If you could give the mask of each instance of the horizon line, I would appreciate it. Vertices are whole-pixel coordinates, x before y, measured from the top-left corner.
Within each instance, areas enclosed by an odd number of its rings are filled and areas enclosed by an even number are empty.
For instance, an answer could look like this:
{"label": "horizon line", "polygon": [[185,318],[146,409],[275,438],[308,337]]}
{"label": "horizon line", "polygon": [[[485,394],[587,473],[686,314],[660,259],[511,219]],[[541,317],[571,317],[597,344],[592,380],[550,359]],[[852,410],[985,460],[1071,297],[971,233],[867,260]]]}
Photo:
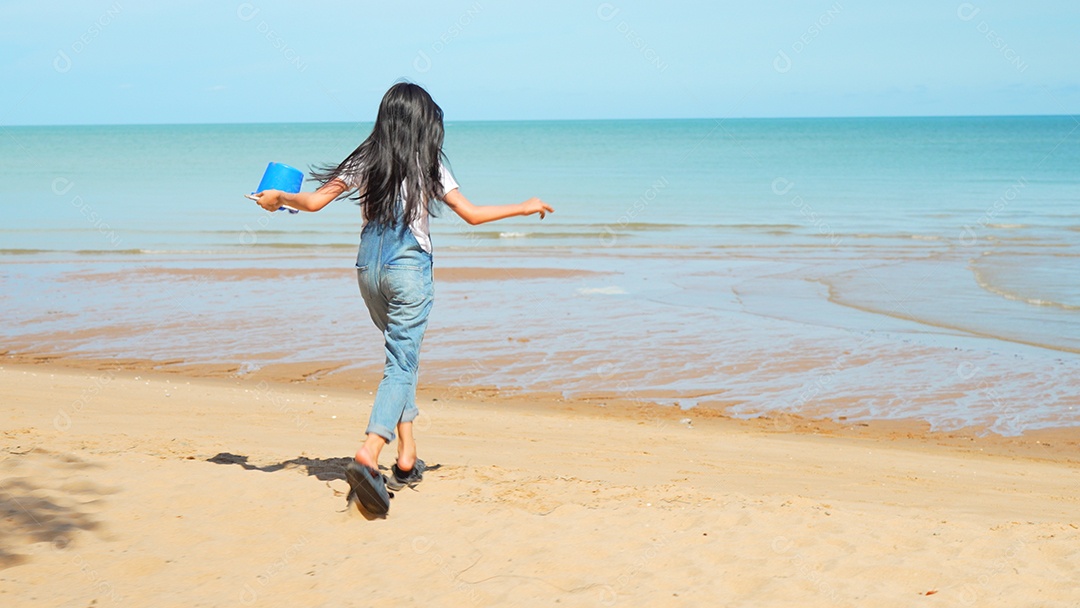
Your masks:
{"label": "horizon line", "polygon": [[[1056,117],[1077,119],[1075,115],[1066,113],[1059,114],[978,114],[874,115],[800,116],[674,117],[596,118],[535,118],[513,119],[471,119],[443,120],[445,124],[466,123],[512,123],[535,122],[615,122],[704,121],[711,120],[722,121],[761,120],[833,120],[856,119],[932,119],[955,118],[1045,118]],[[100,127],[157,126],[208,126],[263,125],[315,125],[373,123],[374,119],[360,120],[276,121],[210,122],[134,122],[96,123],[46,123],[0,124],[0,128],[53,127]]]}

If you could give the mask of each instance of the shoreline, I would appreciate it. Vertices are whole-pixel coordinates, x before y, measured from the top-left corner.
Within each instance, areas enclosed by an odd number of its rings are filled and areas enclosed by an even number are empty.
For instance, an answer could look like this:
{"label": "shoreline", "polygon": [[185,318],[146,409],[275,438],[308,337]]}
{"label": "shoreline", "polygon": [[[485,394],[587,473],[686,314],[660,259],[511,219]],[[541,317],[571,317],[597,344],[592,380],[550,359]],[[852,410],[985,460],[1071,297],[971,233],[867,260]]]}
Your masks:
{"label": "shoreline", "polygon": [[[936,290],[899,289],[922,275],[909,263],[902,272],[869,271],[854,293],[885,280],[905,293],[874,297],[902,311],[927,313],[927,323],[834,303],[828,277],[847,277],[860,266],[890,260],[893,255],[795,254],[781,247],[761,257],[704,250],[680,253],[677,264],[665,259],[627,258],[629,251],[590,250],[589,263],[577,263],[572,252],[549,246],[446,251],[435,271],[438,296],[425,339],[421,382],[438,385],[489,384],[511,393],[523,390],[602,399],[632,398],[680,406],[719,409],[740,418],[781,411],[834,420],[920,419],[940,431],[980,425],[1009,437],[1031,430],[1080,426],[1080,394],[1070,378],[1080,373],[1080,358],[1072,354],[944,328],[933,319],[961,316],[964,310],[989,311],[979,323],[1015,322],[1014,333],[1073,335],[1075,322],[1059,326],[1040,318],[1041,312],[999,310],[997,300],[960,288],[938,296]],[[34,267],[15,264],[7,267],[13,296],[5,350],[28,355],[137,359],[134,369],[192,367],[191,375],[300,378],[360,388],[367,380],[355,376],[382,365],[381,340],[356,293],[355,275],[339,256],[312,258],[193,259],[181,256],[134,265],[127,259]]]}
{"label": "shoreline", "polygon": [[[978,425],[952,430],[933,430],[927,421],[916,419],[877,419],[817,418],[785,413],[747,417],[735,416],[719,404],[698,405],[685,409],[644,399],[631,399],[619,394],[597,392],[586,396],[566,398],[558,393],[507,389],[476,383],[432,384],[421,381],[416,394],[422,417],[427,409],[441,409],[440,403],[464,401],[525,411],[629,420],[660,426],[691,426],[705,421],[731,431],[780,435],[815,436],[883,444],[914,450],[937,449],[972,454],[1080,464],[1080,426],[1066,426],[1027,431],[1017,436],[1003,436]],[[47,373],[96,373],[105,378],[148,378],[217,383],[223,386],[243,386],[265,391],[290,390],[368,401],[372,400],[382,368],[350,369],[347,379],[333,373],[342,365],[333,362],[272,365],[246,374],[237,374],[237,365],[192,364],[179,360],[157,362],[127,359],[98,359],[51,355],[15,355],[0,352],[0,371]],[[366,422],[366,411],[354,422],[360,434]]]}

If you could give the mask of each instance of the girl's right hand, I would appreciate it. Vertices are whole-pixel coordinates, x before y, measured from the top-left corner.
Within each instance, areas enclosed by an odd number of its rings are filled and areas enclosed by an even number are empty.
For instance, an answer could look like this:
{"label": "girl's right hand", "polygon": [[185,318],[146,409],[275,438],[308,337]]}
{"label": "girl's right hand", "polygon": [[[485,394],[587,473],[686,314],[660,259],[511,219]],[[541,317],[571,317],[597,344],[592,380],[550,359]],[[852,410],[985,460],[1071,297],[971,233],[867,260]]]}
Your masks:
{"label": "girl's right hand", "polygon": [[544,219],[547,213],[553,213],[554,209],[549,205],[538,198],[534,197],[520,204],[523,209],[522,215],[531,215],[537,213],[540,215],[540,219]]}
{"label": "girl's right hand", "polygon": [[269,189],[254,194],[258,200],[256,201],[261,207],[267,211],[277,211],[281,206],[279,199],[280,195],[282,192],[278,190]]}

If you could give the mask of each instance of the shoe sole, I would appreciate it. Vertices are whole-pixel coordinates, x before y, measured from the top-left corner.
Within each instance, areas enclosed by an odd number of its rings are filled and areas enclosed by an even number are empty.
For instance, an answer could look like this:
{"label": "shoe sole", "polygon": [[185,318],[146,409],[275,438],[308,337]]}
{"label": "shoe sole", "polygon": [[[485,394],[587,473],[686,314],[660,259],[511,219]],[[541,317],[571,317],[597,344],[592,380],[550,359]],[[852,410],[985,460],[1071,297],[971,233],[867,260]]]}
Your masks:
{"label": "shoe sole", "polygon": [[384,515],[388,513],[389,507],[389,496],[381,474],[375,473],[354,461],[348,464],[345,471],[347,480],[350,486],[350,495],[355,496],[361,507],[370,513],[376,515]]}

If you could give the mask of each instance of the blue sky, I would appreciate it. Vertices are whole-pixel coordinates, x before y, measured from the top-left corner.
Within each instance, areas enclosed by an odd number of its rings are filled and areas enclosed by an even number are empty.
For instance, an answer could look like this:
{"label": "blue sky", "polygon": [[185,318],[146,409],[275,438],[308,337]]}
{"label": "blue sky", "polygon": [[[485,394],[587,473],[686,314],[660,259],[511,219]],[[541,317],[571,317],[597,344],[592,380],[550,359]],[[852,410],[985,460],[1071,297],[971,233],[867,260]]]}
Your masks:
{"label": "blue sky", "polygon": [[401,77],[427,86],[452,120],[914,115],[1073,114],[1080,112],[1080,35],[1080,2],[1002,2],[817,0],[800,2],[646,2],[442,0],[392,2],[176,1],[91,0],[67,1],[0,2],[0,62],[5,81],[0,94],[0,124],[65,124],[352,121],[372,119],[381,93]]}

